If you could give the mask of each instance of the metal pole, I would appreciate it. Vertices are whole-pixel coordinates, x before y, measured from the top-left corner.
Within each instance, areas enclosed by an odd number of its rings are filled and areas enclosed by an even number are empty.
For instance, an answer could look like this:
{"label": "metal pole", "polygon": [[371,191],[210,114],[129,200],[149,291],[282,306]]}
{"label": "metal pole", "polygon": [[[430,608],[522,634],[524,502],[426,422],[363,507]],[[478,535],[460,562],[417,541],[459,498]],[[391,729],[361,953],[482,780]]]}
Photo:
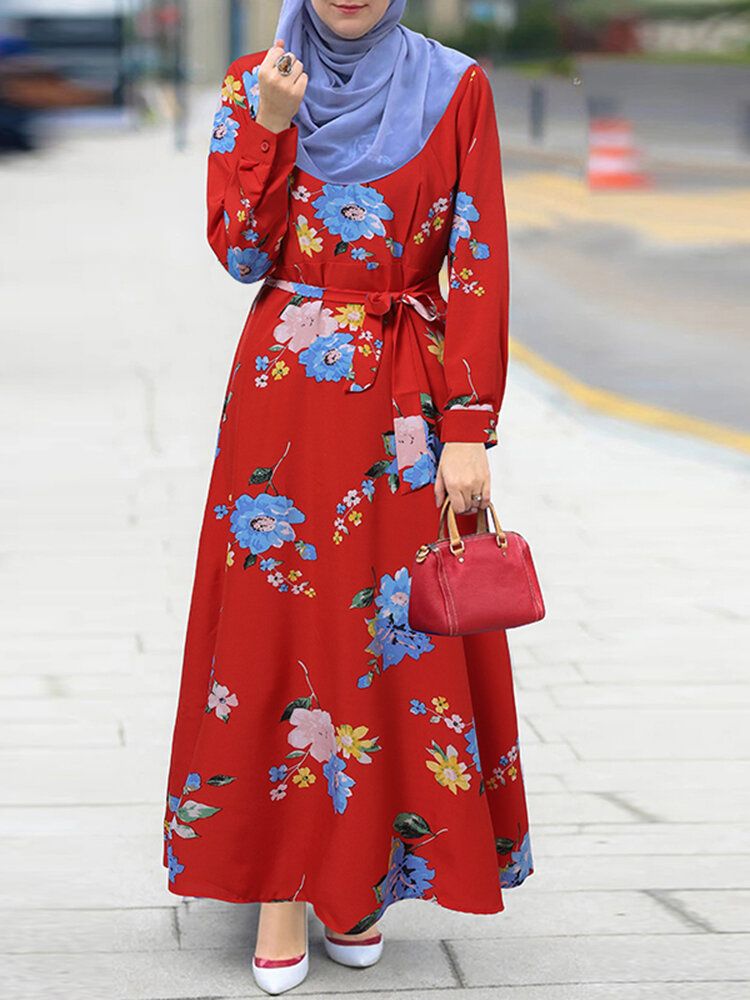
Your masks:
{"label": "metal pole", "polygon": [[531,139],[537,142],[542,140],[544,136],[546,112],[546,93],[543,87],[537,83],[531,86],[529,111],[530,119],[529,123]]}
{"label": "metal pole", "polygon": [[175,101],[175,146],[178,151],[184,151],[187,145],[188,99],[187,72],[185,63],[187,46],[186,42],[187,22],[186,0],[175,0],[176,16],[173,28],[174,36],[174,79]]}
{"label": "metal pole", "polygon": [[245,37],[245,5],[243,0],[229,0],[229,63],[243,55],[245,51],[244,43]]}

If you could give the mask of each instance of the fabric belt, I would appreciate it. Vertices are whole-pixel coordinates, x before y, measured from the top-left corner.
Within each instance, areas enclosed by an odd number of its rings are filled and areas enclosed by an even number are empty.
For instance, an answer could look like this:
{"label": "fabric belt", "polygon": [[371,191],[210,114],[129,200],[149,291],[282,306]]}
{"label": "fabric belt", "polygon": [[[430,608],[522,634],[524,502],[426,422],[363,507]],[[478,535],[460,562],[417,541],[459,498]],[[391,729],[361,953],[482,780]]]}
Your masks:
{"label": "fabric belt", "polygon": [[[445,302],[441,295],[438,276],[434,275],[418,284],[395,290],[368,291],[327,286],[321,287],[269,276],[264,279],[264,284],[286,291],[301,298],[319,301],[321,310],[328,304],[362,306],[369,321],[366,329],[372,333],[376,345],[373,359],[356,349],[352,362],[355,377],[342,380],[346,392],[363,392],[374,384],[379,370],[385,329],[392,330],[391,396],[394,409],[394,440],[396,467],[400,478],[398,492],[409,493],[422,486],[426,464],[431,461],[428,443],[429,429],[424,420],[424,413],[435,407],[431,400],[430,385],[419,340],[425,334],[414,321],[414,313],[427,323],[443,321],[445,317]],[[404,476],[425,454],[419,472]],[[364,378],[359,378],[363,361],[371,364]]]}

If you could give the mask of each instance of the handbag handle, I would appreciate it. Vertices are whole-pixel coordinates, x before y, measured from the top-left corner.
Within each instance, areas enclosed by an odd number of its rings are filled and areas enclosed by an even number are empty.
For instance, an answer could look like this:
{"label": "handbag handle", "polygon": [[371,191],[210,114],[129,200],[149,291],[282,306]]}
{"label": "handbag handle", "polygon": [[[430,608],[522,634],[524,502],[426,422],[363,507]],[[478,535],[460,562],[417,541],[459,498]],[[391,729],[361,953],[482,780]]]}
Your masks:
{"label": "handbag handle", "polygon": [[[447,523],[450,540],[450,549],[453,554],[458,556],[463,553],[465,546],[457,525],[455,513],[450,502],[450,498],[446,497],[441,509],[438,533],[438,540],[445,538],[445,523]],[[507,547],[507,537],[501,526],[494,507],[490,500],[487,508],[480,508],[477,512],[477,532],[489,531],[488,508],[492,518],[496,540],[499,547],[503,548]]]}

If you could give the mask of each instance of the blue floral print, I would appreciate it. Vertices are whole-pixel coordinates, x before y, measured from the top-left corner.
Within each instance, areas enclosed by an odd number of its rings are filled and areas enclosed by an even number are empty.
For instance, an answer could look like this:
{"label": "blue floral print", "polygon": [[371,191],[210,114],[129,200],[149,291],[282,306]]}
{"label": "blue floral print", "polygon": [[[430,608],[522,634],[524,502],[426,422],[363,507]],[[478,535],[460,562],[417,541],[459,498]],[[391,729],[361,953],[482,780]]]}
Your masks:
{"label": "blue floral print", "polygon": [[406,847],[402,841],[396,841],[391,858],[391,864],[383,888],[383,908],[398,900],[410,898],[414,899],[423,897],[426,892],[432,888],[432,880],[435,875],[435,870],[430,868],[426,860],[420,856],[407,851]]}
{"label": "blue floral print", "polygon": [[511,863],[501,870],[500,883],[502,888],[518,887],[533,870],[533,862],[529,834],[527,831],[518,850],[511,852]]}
{"label": "blue floral print", "polygon": [[473,197],[463,192],[458,192],[454,208],[453,220],[449,243],[450,252],[454,253],[460,238],[468,239],[471,235],[471,221],[479,221],[480,215],[473,202]]}
{"label": "blue floral print", "polygon": [[287,777],[288,769],[285,763],[277,767],[276,766],[269,768],[269,780],[274,783],[281,782]]}
{"label": "blue floral print", "polygon": [[185,867],[184,865],[180,863],[175,853],[171,844],[167,846],[168,875],[170,883],[174,883],[177,875],[184,871]]}
{"label": "blue floral print", "polygon": [[383,196],[375,188],[358,184],[343,185],[328,183],[323,185],[323,193],[313,203],[316,217],[321,220],[332,235],[339,235],[345,243],[353,242],[361,238],[372,239],[375,235],[386,236],[382,220],[389,220],[393,218],[393,212],[384,201]]}
{"label": "blue floral print", "polygon": [[390,616],[394,623],[398,625],[406,625],[407,619],[411,580],[407,568],[403,567],[392,577],[387,574],[382,575],[380,583],[380,595],[375,599],[375,603],[382,615]]}
{"label": "blue floral print", "polygon": [[228,107],[221,107],[216,113],[214,118],[212,136],[210,146],[210,153],[232,153],[235,147],[237,134],[239,130],[239,122],[232,118],[232,109]]}
{"label": "blue floral print", "polygon": [[482,772],[478,748],[476,729],[473,719],[471,725],[464,734],[464,738],[466,742],[466,747],[467,751],[472,758],[477,771]]}
{"label": "blue floral print", "polygon": [[402,566],[394,575],[384,574],[379,581],[380,592],[376,597],[376,590],[372,587],[365,588],[354,595],[350,607],[363,608],[375,604],[377,611],[373,618],[365,619],[371,639],[364,651],[371,654],[368,664],[370,669],[356,681],[360,689],[370,687],[375,676],[398,664],[408,655],[414,661],[435,648],[428,633],[413,630],[408,623],[408,609],[411,581],[407,568]]}
{"label": "blue floral print", "polygon": [[299,361],[304,366],[308,377],[313,377],[318,382],[324,381],[337,382],[346,377],[350,372],[355,348],[350,342],[352,338],[351,334],[337,333],[324,336],[317,336],[311,346],[300,352]]}
{"label": "blue floral print", "polygon": [[434,833],[425,818],[414,812],[403,812],[396,815],[393,826],[397,836],[392,837],[387,872],[373,888],[378,906],[349,930],[347,934],[363,933],[375,924],[392,903],[405,899],[427,898],[435,899],[433,884],[435,871],[420,852],[439,836],[447,832],[447,827]]}
{"label": "blue floral print", "polygon": [[347,804],[347,798],[351,796],[351,787],[357,782],[345,773],[346,765],[344,761],[335,754],[332,754],[327,763],[323,765],[323,773],[328,782],[328,793],[332,800],[335,811],[340,814],[345,811]]}
{"label": "blue floral print", "polygon": [[214,507],[214,511],[216,519],[219,520],[223,519],[230,512],[225,504],[221,504]]}
{"label": "blue floral print", "polygon": [[242,78],[245,93],[247,100],[248,109],[253,119],[257,118],[257,113],[259,106],[259,66],[255,66],[251,71],[243,71]]}
{"label": "blue floral print", "polygon": [[283,495],[274,496],[269,493],[262,493],[255,498],[245,493],[237,498],[230,520],[231,528],[240,547],[247,549],[255,555],[265,552],[272,547],[280,548],[284,542],[295,540],[295,532],[292,525],[305,521],[305,515],[295,507],[293,501]]}
{"label": "blue floral print", "polygon": [[410,703],[410,712],[415,715],[426,714],[427,710],[426,706],[424,702],[418,699],[412,699]]}
{"label": "blue floral print", "polygon": [[271,266],[271,260],[268,254],[253,247],[244,248],[236,247],[229,247],[227,261],[228,270],[232,277],[243,283],[251,283],[261,279]]}
{"label": "blue floral print", "polygon": [[434,454],[430,451],[421,456],[414,465],[408,468],[403,471],[403,479],[411,485],[412,490],[436,481],[437,462]]}

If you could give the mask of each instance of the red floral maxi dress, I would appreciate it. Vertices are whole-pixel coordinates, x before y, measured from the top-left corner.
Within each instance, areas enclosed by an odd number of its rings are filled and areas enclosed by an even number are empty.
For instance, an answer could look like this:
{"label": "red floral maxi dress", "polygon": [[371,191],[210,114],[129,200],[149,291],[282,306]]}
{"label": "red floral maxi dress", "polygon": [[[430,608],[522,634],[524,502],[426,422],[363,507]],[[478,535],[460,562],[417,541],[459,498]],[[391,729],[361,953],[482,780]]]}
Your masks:
{"label": "red floral maxi dress", "polygon": [[[164,853],[172,893],[240,902],[306,899],[334,932],[365,931],[396,899],[424,898],[461,912],[490,913],[503,909],[501,889],[518,885],[533,871],[508,647],[505,632],[443,638],[411,630],[407,618],[412,558],[420,544],[436,535],[438,514],[433,487],[440,450],[446,441],[495,442],[507,364],[508,258],[498,134],[490,82],[479,66],[468,67],[439,123],[418,155],[391,174],[368,184],[327,184],[295,167],[297,126],[275,135],[256,122],[260,53],[237,60],[228,70],[214,124],[208,170],[208,233],[211,246],[232,277],[245,283],[265,279],[250,311],[231,367],[199,546],[168,779]],[[446,255],[450,271],[447,306],[437,278]],[[474,530],[474,516],[460,515],[461,531]]]}

